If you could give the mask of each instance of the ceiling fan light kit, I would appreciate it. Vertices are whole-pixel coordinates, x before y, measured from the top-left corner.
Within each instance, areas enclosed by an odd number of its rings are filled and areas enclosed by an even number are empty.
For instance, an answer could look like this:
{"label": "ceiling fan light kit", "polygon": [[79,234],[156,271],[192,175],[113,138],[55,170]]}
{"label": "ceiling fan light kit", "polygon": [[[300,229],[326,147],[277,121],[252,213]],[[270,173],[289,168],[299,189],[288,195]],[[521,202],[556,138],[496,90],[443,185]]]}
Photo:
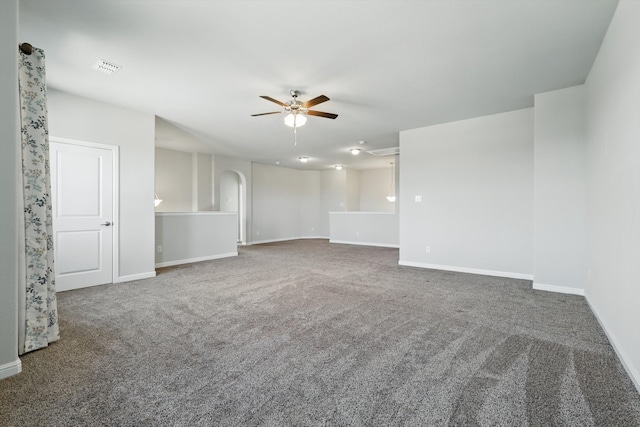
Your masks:
{"label": "ceiling fan light kit", "polygon": [[305,115],[304,114],[296,113],[291,113],[286,116],[285,115],[284,121],[285,125],[294,128],[303,126],[306,123],[307,119]]}

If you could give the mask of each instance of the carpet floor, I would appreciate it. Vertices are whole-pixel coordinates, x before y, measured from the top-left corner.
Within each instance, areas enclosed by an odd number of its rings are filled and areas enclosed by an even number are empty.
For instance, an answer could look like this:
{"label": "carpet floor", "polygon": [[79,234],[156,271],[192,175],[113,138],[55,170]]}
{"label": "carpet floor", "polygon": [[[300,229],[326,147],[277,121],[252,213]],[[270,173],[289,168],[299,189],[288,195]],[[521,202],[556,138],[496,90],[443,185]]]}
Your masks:
{"label": "carpet floor", "polygon": [[393,249],[330,244],[325,240],[301,240],[240,248],[238,257],[160,269],[156,278],[59,293],[61,340],[44,349],[22,356],[23,373],[0,382],[0,426],[162,426],[438,426],[443,425],[556,426],[640,426],[640,397],[583,297],[532,290],[529,281],[397,266],[398,251]]}

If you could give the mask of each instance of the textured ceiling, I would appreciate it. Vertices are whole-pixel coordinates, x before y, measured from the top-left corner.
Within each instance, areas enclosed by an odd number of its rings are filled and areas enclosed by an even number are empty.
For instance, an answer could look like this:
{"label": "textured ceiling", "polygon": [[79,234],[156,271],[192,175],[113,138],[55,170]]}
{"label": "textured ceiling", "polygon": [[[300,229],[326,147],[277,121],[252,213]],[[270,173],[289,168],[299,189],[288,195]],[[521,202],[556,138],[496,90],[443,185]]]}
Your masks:
{"label": "textured ceiling", "polygon": [[[158,138],[157,144],[168,148],[214,152],[260,162],[307,169],[323,169],[339,163],[355,168],[388,166],[388,159],[367,155],[353,156],[347,151],[363,139],[367,150],[398,146],[398,131],[533,106],[533,94],[584,83],[617,3],[607,0],[336,1],[204,0],[20,0],[20,39],[46,50],[49,87],[157,115],[164,120],[163,130],[176,126],[194,135],[187,148],[177,144],[170,131]],[[340,115],[336,120],[313,117],[299,130],[297,147],[293,143],[293,130],[283,125],[283,114],[255,117],[251,114],[278,110],[278,106],[258,97],[263,94],[287,102],[290,89],[300,89],[302,101],[324,94],[332,99],[314,108]],[[124,67],[111,77],[91,69],[98,57]],[[312,160],[304,166],[294,160],[303,154]]]}

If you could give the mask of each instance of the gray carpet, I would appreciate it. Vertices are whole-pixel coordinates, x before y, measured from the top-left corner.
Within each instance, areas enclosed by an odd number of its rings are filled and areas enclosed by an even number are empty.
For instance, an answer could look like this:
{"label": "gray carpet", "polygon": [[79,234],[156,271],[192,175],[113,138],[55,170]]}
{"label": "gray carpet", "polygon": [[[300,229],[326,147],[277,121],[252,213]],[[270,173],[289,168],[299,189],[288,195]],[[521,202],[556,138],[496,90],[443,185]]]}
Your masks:
{"label": "gray carpet", "polygon": [[150,425],[309,426],[567,425],[640,426],[640,398],[583,298],[531,290],[531,282],[397,266],[398,250],[330,244],[324,240],[305,240],[242,248],[238,257],[158,270],[158,278],[59,293],[62,341],[23,357],[23,374],[0,382],[0,426]]}

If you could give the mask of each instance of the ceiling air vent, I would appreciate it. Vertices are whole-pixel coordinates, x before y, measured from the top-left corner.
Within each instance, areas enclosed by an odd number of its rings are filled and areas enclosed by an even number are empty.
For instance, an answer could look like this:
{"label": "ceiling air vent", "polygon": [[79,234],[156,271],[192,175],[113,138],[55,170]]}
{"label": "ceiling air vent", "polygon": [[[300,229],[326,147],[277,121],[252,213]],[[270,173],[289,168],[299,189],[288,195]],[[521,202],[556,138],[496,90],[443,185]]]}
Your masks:
{"label": "ceiling air vent", "polygon": [[102,59],[99,59],[95,64],[93,68],[104,73],[111,75],[115,73],[120,70],[122,66],[106,61]]}
{"label": "ceiling air vent", "polygon": [[388,148],[375,150],[367,151],[367,153],[376,156],[388,156],[395,155],[399,154],[399,147],[391,147],[393,148]]}

